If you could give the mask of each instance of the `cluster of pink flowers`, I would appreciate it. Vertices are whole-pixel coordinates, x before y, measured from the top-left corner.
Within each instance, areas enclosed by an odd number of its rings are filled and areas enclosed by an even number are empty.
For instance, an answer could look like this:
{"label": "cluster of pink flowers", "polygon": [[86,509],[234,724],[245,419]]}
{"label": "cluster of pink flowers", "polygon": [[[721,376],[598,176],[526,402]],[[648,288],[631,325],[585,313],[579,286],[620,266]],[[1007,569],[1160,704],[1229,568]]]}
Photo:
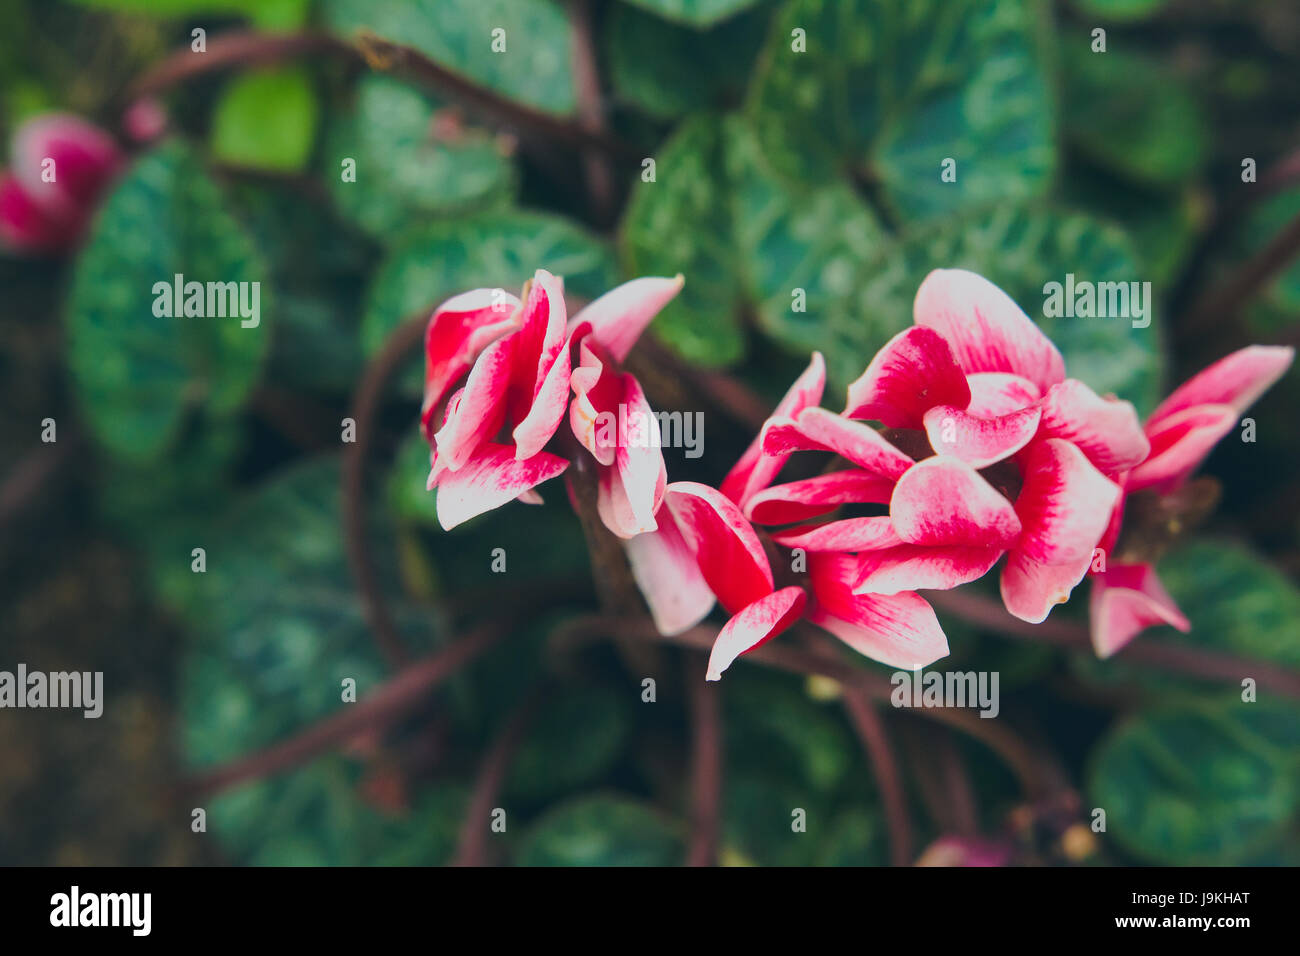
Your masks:
{"label": "cluster of pink flowers", "polygon": [[[1149,565],[1094,562],[1119,539],[1127,495],[1149,489],[1161,495],[1175,491],[1254,400],[1287,370],[1292,348],[1245,348],[1210,367],[1169,396],[1143,427],[1133,406],[1068,377],[1058,349],[1001,289],[972,272],[936,269],[915,296],[914,325],[888,342],[849,389],[843,413],[821,408],[826,366],[817,353],[718,489],[696,482],[668,482],[656,431],[647,443],[602,433],[597,423],[623,405],[653,420],[638,382],[617,367],[647,324],[681,287],[682,279],[642,278],[619,287],[567,320],[560,280],[539,270],[521,299],[485,289],[454,298],[433,313],[426,341],[427,369],[423,424],[433,452],[429,487],[438,487],[438,517],[446,528],[514,499],[537,501],[535,486],[561,473],[577,455],[590,455],[599,475],[599,513],[606,526],[624,540],[630,566],[660,632],[671,635],[696,625],[719,603],[731,616],[717,636],[705,676],[715,681],[735,659],[805,618],[871,659],[911,670],[947,655],[947,639],[922,590],[949,589],[985,576],[1004,557],[1000,592],[1010,614],[1039,623],[1093,570],[1092,631],[1097,653],[1108,656],[1153,623],[1188,626]],[[773,484],[791,456],[806,451],[827,454],[832,466],[814,477]],[[824,520],[847,504],[880,514]],[[567,407],[570,434],[559,432]]]}
{"label": "cluster of pink flowers", "polygon": [[12,166],[0,173],[0,240],[12,249],[26,253],[58,252],[72,246],[81,236],[104,189],[124,166],[125,158],[112,137],[99,128],[73,115],[45,114],[27,121],[15,131],[11,151]]}
{"label": "cluster of pink flowers", "polygon": [[[646,325],[682,286],[682,278],[639,278],[614,289],[568,320],[561,279],[539,269],[518,298],[498,289],[481,289],[450,299],[434,312],[426,333],[426,377],[421,424],[432,449],[428,488],[438,488],[436,511],[445,530],[514,499],[537,504],[535,486],[564,472],[576,454],[589,454],[598,477],[600,516],[612,532],[626,538],[655,528],[654,516],[665,495],[666,473],[657,432],[637,442],[605,424],[622,419],[657,424],[638,382],[619,367]],[[560,432],[568,410],[568,435]]]}

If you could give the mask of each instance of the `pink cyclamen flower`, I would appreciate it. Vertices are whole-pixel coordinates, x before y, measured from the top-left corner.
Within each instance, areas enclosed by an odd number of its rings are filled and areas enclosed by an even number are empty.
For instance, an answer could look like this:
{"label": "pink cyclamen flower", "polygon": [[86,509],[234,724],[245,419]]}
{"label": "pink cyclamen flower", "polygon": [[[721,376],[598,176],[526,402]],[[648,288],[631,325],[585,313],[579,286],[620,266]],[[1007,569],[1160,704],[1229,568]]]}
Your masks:
{"label": "pink cyclamen flower", "polygon": [[432,451],[428,488],[438,488],[437,514],[445,530],[515,499],[537,504],[536,486],[564,472],[576,448],[556,434],[570,406],[571,390],[577,392],[569,418],[574,437],[595,457],[600,478],[602,517],[616,533],[627,535],[650,527],[666,481],[657,439],[647,451],[636,441],[630,449],[619,442],[620,432],[585,427],[606,422],[598,413],[634,410],[636,422],[654,421],[636,380],[616,368],[650,320],[681,287],[682,279],[641,278],[612,290],[568,321],[561,279],[539,269],[524,288],[522,300],[501,290],[479,289],[450,299],[434,311],[425,334],[426,378],[421,422]]}
{"label": "pink cyclamen flower", "polygon": [[[1145,492],[1162,497],[1177,492],[1217,443],[1238,423],[1242,413],[1288,370],[1295,356],[1293,347],[1250,346],[1217,361],[1178,388],[1159,405],[1143,428],[1151,446],[1148,455],[1118,478],[1124,492],[1112,512],[1109,526],[1100,547],[1111,552],[1119,541],[1127,497]],[[1091,639],[1098,656],[1109,657],[1147,627],[1167,624],[1185,632],[1191,627],[1160,581],[1150,561],[1134,561],[1121,559],[1093,572],[1090,600]]]}
{"label": "pink cyclamen flower", "polygon": [[[822,541],[801,562],[792,551],[808,542],[775,534],[771,539],[793,583],[778,586],[764,544],[751,523],[753,502],[784,464],[790,452],[766,447],[759,435],[718,489],[690,481],[668,484],[656,531],[634,537],[625,544],[632,570],[661,633],[678,634],[702,620],[717,601],[731,616],[715,638],[705,678],[716,681],[736,658],[775,637],[804,616],[868,657],[898,666],[922,666],[948,654],[947,642],[930,605],[916,593],[855,594],[856,572],[851,555],[842,553],[891,535],[886,517],[839,529],[836,542]],[[890,482],[870,476],[844,473],[808,483],[807,494],[790,507],[829,510],[846,501],[880,501]],[[825,377],[823,357],[815,353],[811,364],[777,407],[778,416],[795,416],[820,401]]]}
{"label": "pink cyclamen flower", "polygon": [[[881,421],[884,434],[853,421],[859,440],[908,449],[915,461],[899,474],[897,464],[884,471],[870,461],[859,464],[895,482],[888,499],[892,527],[904,544],[861,553],[859,589],[950,588],[982,577],[1006,554],[1000,590],[1010,613],[1037,624],[1084,578],[1120,493],[1118,476],[1145,458],[1150,448],[1131,403],[1099,396],[1081,381],[1067,378],[1059,350],[1007,295],[983,277],[960,270],[935,270],[922,283],[914,303],[914,325],[891,340],[849,388],[844,418]],[[802,420],[784,425],[786,434],[803,436],[797,447],[839,449],[815,438]]]}
{"label": "pink cyclamen flower", "polygon": [[16,130],[11,147],[12,167],[0,173],[0,238],[11,248],[24,252],[55,252],[69,248],[80,238],[104,189],[122,167],[125,158],[109,134],[74,115],[48,114],[27,120]]}

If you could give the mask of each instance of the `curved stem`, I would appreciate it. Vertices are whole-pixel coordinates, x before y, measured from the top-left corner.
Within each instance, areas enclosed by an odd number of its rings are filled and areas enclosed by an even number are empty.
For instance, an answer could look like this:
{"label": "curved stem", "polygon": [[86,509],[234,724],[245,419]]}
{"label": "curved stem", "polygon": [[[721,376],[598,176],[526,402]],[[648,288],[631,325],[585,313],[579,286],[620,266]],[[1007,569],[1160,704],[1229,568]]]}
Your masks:
{"label": "curved stem", "polygon": [[201,75],[236,67],[274,62],[316,52],[328,53],[381,72],[395,72],[459,101],[496,124],[530,133],[542,140],[593,150],[628,163],[641,161],[639,153],[629,145],[605,133],[590,131],[585,125],[516,103],[451,71],[413,49],[365,32],[359,34],[355,46],[325,32],[273,33],[235,29],[208,39],[206,53],[197,57],[186,44],[139,79],[130,90],[134,97],[158,94]]}
{"label": "curved stem", "polygon": [[456,856],[450,865],[474,867],[485,865],[488,861],[488,836],[494,804],[503,785],[512,759],[544,696],[545,688],[537,688],[514,711],[481,763],[461,831]]}
{"label": "curved stem", "polygon": [[693,735],[692,768],[692,790],[693,794],[691,839],[686,865],[696,867],[716,865],[719,841],[722,785],[722,744],[720,686],[699,679],[701,657],[688,654],[687,661]]}
{"label": "curved stem", "polygon": [[342,503],[346,547],[349,564],[360,593],[367,622],[383,655],[391,667],[398,668],[408,660],[409,655],[397,632],[393,617],[383,596],[367,546],[366,497],[364,487],[365,460],[371,444],[375,414],[385,386],[405,358],[421,342],[427,318],[423,314],[404,323],[388,337],[383,349],[367,365],[355,393],[352,414],[355,425],[355,441],[345,446],[342,465]]}
{"label": "curved stem", "polygon": [[[1265,662],[1190,646],[1137,640],[1124,648],[1115,658],[1127,662],[1157,667],[1167,671],[1237,684],[1245,677],[1255,678],[1259,685],[1291,697],[1300,697],[1300,674]],[[959,590],[949,591],[926,591],[925,596],[935,607],[989,630],[1012,638],[1034,640],[1092,653],[1091,640],[1085,627],[1070,621],[1047,620],[1040,624],[1031,624],[1013,617],[998,603],[980,595]]]}
{"label": "curved stem", "polygon": [[208,795],[245,781],[263,778],[292,768],[368,730],[386,727],[410,709],[425,701],[430,689],[449,677],[493,645],[505,632],[500,626],[482,629],[411,665],[356,703],[351,704],[291,737],[264,749],[203,772],[181,783],[180,792],[188,796]]}
{"label": "curved stem", "polygon": [[857,689],[848,689],[844,694],[844,704],[871,763],[879,786],[890,833],[892,866],[905,866],[911,863],[914,852],[910,822],[902,779],[882,719],[865,693]]}
{"label": "curved stem", "polygon": [[[947,725],[981,742],[999,756],[1016,777],[1027,797],[1036,799],[1049,795],[1054,785],[1040,773],[1034,752],[1012,732],[992,721],[952,708],[923,708],[914,713]],[[742,660],[801,674],[816,674],[832,678],[847,688],[859,688],[874,700],[889,701],[894,690],[886,677],[853,666],[840,659],[770,641],[746,653]],[[651,642],[671,643],[704,651],[710,650],[718,632],[711,627],[698,626],[676,635],[661,636],[648,618],[612,618],[595,615],[571,620],[552,634],[552,647],[558,651],[599,639],[623,636]]]}

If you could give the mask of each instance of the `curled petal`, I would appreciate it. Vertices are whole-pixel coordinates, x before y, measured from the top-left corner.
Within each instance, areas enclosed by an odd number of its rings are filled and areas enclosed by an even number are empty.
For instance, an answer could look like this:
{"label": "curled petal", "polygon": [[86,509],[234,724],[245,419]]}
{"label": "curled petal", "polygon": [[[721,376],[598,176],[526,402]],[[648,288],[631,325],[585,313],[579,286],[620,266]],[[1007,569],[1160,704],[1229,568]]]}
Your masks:
{"label": "curled petal", "polygon": [[851,552],[890,548],[903,543],[894,530],[891,519],[887,516],[882,516],[845,519],[811,527],[800,527],[772,533],[771,539],[788,548],[799,548],[806,551]]}
{"label": "curled petal", "polygon": [[656,528],[655,514],[663,500],[666,484],[666,469],[662,454],[658,423],[637,381],[630,375],[622,375],[623,397],[621,408],[625,410],[619,420],[617,445],[613,467],[600,467],[598,509],[607,527],[621,537],[629,537]]}
{"label": "curled petal", "polygon": [[779,634],[790,626],[801,616],[808,598],[802,588],[792,586],[784,588],[763,596],[745,607],[733,616],[719,632],[712,648],[707,668],[706,680],[716,681],[737,657],[761,645]]}
{"label": "curled petal", "polygon": [[994,418],[979,418],[952,406],[937,405],[924,414],[925,429],[931,445],[939,454],[957,458],[977,469],[983,468],[1009,457],[1027,444],[1037,432],[1040,418],[1040,409],[1034,405]]}
{"label": "curled petal", "polygon": [[584,339],[579,346],[579,367],[573,370],[570,377],[574,397],[569,410],[570,425],[575,438],[603,465],[613,465],[618,441],[614,429],[617,424],[617,406],[622,397],[622,384],[617,370],[603,359],[601,354]]}
{"label": "curled petal", "polygon": [[1075,445],[1060,439],[1049,439],[1033,443],[1024,464],[1024,484],[1014,506],[1025,531],[1013,552],[1034,563],[1051,565],[1085,560],[1085,567],[1106,528],[1120,495],[1120,488],[1100,472]]}
{"label": "curled petal", "polygon": [[773,590],[772,573],[761,543],[752,527],[735,505],[718,490],[696,482],[674,482],[666,487],[665,501],[710,588],[726,610],[733,614],[759,598]]}
{"label": "curled petal", "polygon": [[918,428],[925,411],[936,405],[950,405],[965,410],[971,398],[970,389],[947,341],[934,330],[920,326],[913,326],[896,335],[875,356],[862,376],[849,386],[845,415],[850,418],[879,420],[887,427]]}
{"label": "curled petal", "polygon": [[971,391],[971,400],[966,409],[968,414],[983,418],[996,418],[1022,409],[1038,401],[1042,394],[1039,388],[1032,382],[1020,376],[1008,373],[986,372],[967,375],[967,381]]}
{"label": "curled petal", "polygon": [[1245,410],[1282,376],[1293,361],[1294,348],[1279,346],[1250,346],[1232,353],[1203,370],[1174,391],[1157,408],[1147,423],[1151,426],[1176,413],[1200,405],[1229,405],[1239,413]]}
{"label": "curled petal", "polygon": [[897,482],[890,504],[890,514],[897,532],[905,542],[926,545],[963,545],[993,548],[1010,546],[1021,532],[1021,521],[1011,503],[978,474],[971,466],[955,458],[936,456],[916,464]]}
{"label": "curled petal", "polygon": [[685,278],[679,273],[675,278],[651,277],[637,278],[616,287],[592,302],[576,314],[570,324],[570,330],[576,330],[585,323],[590,326],[590,334],[618,363],[623,361],[645,328],[664,306],[676,296],[683,286]]}
{"label": "curled petal", "polygon": [[1023,550],[1013,550],[1009,555],[1000,580],[1001,595],[1008,612],[1029,623],[1042,623],[1056,604],[1066,603],[1073,589],[1087,573],[1091,563],[1091,554],[1060,563],[1047,564],[1028,558]]}
{"label": "curled petal", "polygon": [[1126,490],[1132,492],[1156,485],[1164,492],[1178,485],[1195,470],[1218,442],[1235,427],[1240,413],[1232,405],[1204,405],[1187,408],[1164,416],[1156,423],[1146,428],[1151,447],[1147,459],[1129,474]]}
{"label": "curled petal", "polygon": [[435,411],[457,380],[467,372],[483,349],[502,336],[517,329],[521,320],[519,299],[499,289],[477,289],[449,299],[436,309],[430,319],[425,333],[425,384],[422,408],[422,425],[427,439],[431,432],[431,419]]}
{"label": "curled petal", "polygon": [[[763,450],[763,435],[761,431],[733,467],[720,486],[725,495],[742,507],[753,494],[769,485],[789,458],[788,454],[766,454]],[[821,400],[825,383],[825,364],[821,353],[814,351],[809,365],[787,392],[773,412],[773,418],[795,418],[804,408],[817,405]]]}
{"label": "curled petal", "polygon": [[1064,361],[1056,347],[1004,291],[982,276],[965,270],[933,270],[923,282],[914,300],[914,320],[917,325],[933,329],[948,341],[961,368],[967,373],[1000,372],[1023,376],[1044,391],[1064,378]]}
{"label": "curled petal", "polygon": [[646,601],[659,634],[670,636],[681,633],[703,620],[713,606],[715,599],[690,549],[669,513],[662,510],[657,517],[657,530],[632,537],[624,543],[633,577]]}
{"label": "curled petal", "polygon": [[437,481],[436,513],[443,530],[450,530],[465,521],[505,504],[545,481],[562,473],[569,463],[562,458],[543,452],[523,461],[516,459],[512,446],[489,443],[479,450],[457,471],[444,472]]}
{"label": "curled petal", "polygon": [[512,419],[517,422],[512,434],[517,446],[517,457],[525,459],[540,451],[554,434],[565,412],[570,392],[570,355],[566,330],[566,311],[561,280],[545,270],[538,269],[528,287],[527,297],[522,309],[523,325],[516,334],[518,340],[513,353],[512,381],[519,390],[512,395]]}
{"label": "curled petal", "polygon": [[1113,565],[1093,578],[1090,600],[1090,626],[1092,643],[1099,657],[1107,658],[1123,647],[1137,634],[1148,627],[1167,624],[1185,632],[1190,631],[1190,624],[1161,583],[1154,569],[1148,564]]}
{"label": "curled petal", "polygon": [[1150,443],[1140,424],[1136,410],[1130,402],[1100,397],[1084,383],[1072,378],[1051,387],[1042,403],[1042,433],[1045,437],[1060,438],[1073,442],[1103,473],[1112,474],[1131,468],[1144,460],[1150,451]]}
{"label": "curled petal", "polygon": [[747,518],[759,524],[782,524],[804,520],[829,513],[844,504],[861,503],[888,503],[895,484],[891,480],[857,469],[849,469],[770,487],[751,496],[745,506],[744,513]]}
{"label": "curled petal", "polygon": [[898,479],[914,461],[868,425],[848,419],[820,407],[807,407],[794,420],[773,418],[764,426],[763,447],[766,454],[777,455],[803,450],[831,451],[872,472],[887,478]]}
{"label": "curled petal", "polygon": [[932,547],[901,543],[896,547],[860,553],[858,559],[860,578],[854,589],[855,594],[875,593],[889,595],[921,589],[946,590],[979,579],[989,572],[1004,552],[997,548],[954,546]]}
{"label": "curled petal", "polygon": [[890,666],[911,669],[923,667],[948,654],[948,643],[931,606],[913,591],[890,595],[852,593],[858,574],[856,559],[846,555],[812,555],[809,564],[813,593],[813,602],[807,614],[808,619],[829,632],[863,655]]}
{"label": "curled petal", "polygon": [[448,404],[448,415],[441,429],[434,435],[439,469],[454,471],[462,467],[479,448],[494,437],[504,422],[506,410],[503,398],[508,388],[514,354],[514,336],[510,335],[489,345],[474,363],[465,386]]}

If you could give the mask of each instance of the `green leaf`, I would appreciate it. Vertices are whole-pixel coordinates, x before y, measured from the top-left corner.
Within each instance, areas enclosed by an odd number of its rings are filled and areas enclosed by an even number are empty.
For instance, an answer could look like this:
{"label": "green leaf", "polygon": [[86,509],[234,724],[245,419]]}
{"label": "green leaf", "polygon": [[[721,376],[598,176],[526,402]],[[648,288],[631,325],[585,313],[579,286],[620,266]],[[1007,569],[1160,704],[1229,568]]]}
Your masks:
{"label": "green leaf", "polygon": [[615,4],[608,13],[604,34],[609,80],[619,96],[657,118],[672,119],[694,110],[729,106],[739,101],[766,32],[769,18],[767,9],[756,9],[705,30],[678,25],[622,4]]}
{"label": "green leaf", "polygon": [[367,32],[394,43],[413,48],[444,66],[512,100],[555,114],[572,114],[576,108],[576,93],[569,52],[573,47],[571,25],[563,8],[551,0],[326,0],[323,6],[325,23],[345,40],[354,40],[359,33]]}
{"label": "green leaf", "polygon": [[865,266],[853,296],[839,307],[810,320],[817,325],[813,336],[798,336],[778,328],[781,338],[820,348],[827,356],[829,377],[843,384],[859,376],[873,355],[890,337],[913,323],[912,304],[921,281],[934,268],[962,268],[980,273],[1005,290],[1058,346],[1065,358],[1068,374],[1086,382],[1101,394],[1114,393],[1133,402],[1141,412],[1150,411],[1158,397],[1162,360],[1159,344],[1159,314],[1148,328],[1134,328],[1127,318],[1053,318],[1043,314],[1045,282],[1065,282],[1067,273],[1091,281],[1138,281],[1140,275],[1131,243],[1121,230],[1081,214],[1034,205],[1004,204],[945,223],[908,231],[901,241]]}
{"label": "green leaf", "polygon": [[620,755],[629,735],[631,723],[624,696],[611,687],[595,685],[586,687],[566,685],[564,693],[550,698],[543,703],[527,732],[512,762],[507,783],[507,793],[526,799],[544,800],[595,782],[605,775]]}
{"label": "green leaf", "polygon": [[[342,679],[353,678],[360,699],[387,677],[365,620],[347,567],[339,517],[339,468],[333,460],[304,463],[276,476],[232,508],[214,516],[199,544],[206,549],[206,572],[192,575],[197,581],[183,610],[197,635],[182,665],[181,693],[184,749],[189,763],[202,768],[268,746],[342,709]],[[367,806],[357,793],[358,770],[340,757],[326,757],[286,774],[239,787],[209,802],[210,827],[238,862],[289,864],[442,863],[452,850],[465,793],[458,787],[420,798],[407,818],[390,818]],[[428,647],[435,620],[395,597],[390,597],[402,633],[412,648]],[[372,546],[383,582],[394,580],[385,549]],[[172,558],[188,571],[189,549]]]}
{"label": "green leaf", "polygon": [[1139,257],[1142,277],[1149,277],[1156,289],[1168,289],[1174,284],[1193,246],[1208,211],[1203,196],[1193,188],[1173,192],[1137,185],[1094,167],[1069,169],[1063,177],[1062,197],[1069,207],[1085,210],[1092,216],[1110,221],[1122,227],[1130,237]]}
{"label": "green leaf", "polygon": [[499,141],[481,130],[453,128],[450,132],[438,133],[434,117],[444,105],[389,77],[374,75],[364,77],[357,86],[355,110],[336,119],[328,132],[323,173],[341,213],[377,239],[387,241],[408,226],[429,221],[439,215],[510,202],[515,188],[514,170]]}
{"label": "green leaf", "polygon": [[461,783],[444,784],[418,798],[410,809],[399,815],[388,815],[366,804],[358,792],[359,772],[341,757],[329,755],[303,768],[212,797],[206,802],[208,832],[214,835],[235,864],[266,866],[441,866],[451,859],[468,802],[468,789]]}
{"label": "green leaf", "polygon": [[1167,4],[1169,0],[1075,0],[1074,5],[1082,13],[1103,18],[1110,21],[1125,22],[1142,20],[1157,12]]}
{"label": "green leaf", "polygon": [[741,254],[740,270],[743,285],[756,305],[760,325],[802,352],[817,347],[819,327],[827,313],[852,294],[863,264],[882,251],[889,242],[870,209],[847,182],[834,180],[805,189],[782,180],[768,163],[754,134],[742,120],[732,117],[725,126],[728,178],[732,199],[733,243]]}
{"label": "green leaf", "polygon": [[[723,843],[728,855],[736,855],[762,866],[815,866],[833,834],[831,828],[835,820],[831,802],[827,796],[780,774],[743,767],[734,769],[729,757],[726,786],[724,790]],[[803,810],[804,831],[795,830],[795,810]]]}
{"label": "green leaf", "polygon": [[690,361],[708,365],[728,365],[741,359],[745,343],[738,317],[741,294],[738,279],[740,265],[732,243],[722,124],[718,116],[696,115],[685,121],[655,156],[654,181],[637,181],[620,227],[620,244],[630,274],[671,276],[681,271],[687,278],[680,295],[657,316],[650,331]]}
{"label": "green leaf", "polygon": [[728,749],[735,748],[737,760],[743,764],[749,755],[758,755],[766,768],[788,767],[800,782],[821,792],[831,792],[843,781],[856,759],[855,747],[836,710],[809,698],[802,686],[789,680],[765,675],[746,675],[745,681],[737,681],[725,696],[726,708],[735,718],[728,721],[729,733]]}
{"label": "green leaf", "polygon": [[698,28],[708,27],[756,4],[759,0],[623,0],[625,2],[644,9],[662,18]]}
{"label": "green leaf", "polygon": [[522,866],[672,866],[681,863],[683,847],[679,826],[666,820],[654,809],[638,801],[613,795],[581,797],[550,810],[528,830],[515,861]]}
{"label": "green leaf", "polygon": [[[883,201],[904,221],[941,218],[963,208],[1035,197],[1046,192],[1056,164],[1051,102],[1037,37],[1040,6],[1004,0],[792,0],[777,16],[749,102],[760,141],[777,169],[811,184],[846,169],[878,181]],[[956,181],[941,182],[941,167],[945,159],[956,160]]]}
{"label": "green leaf", "polygon": [[361,303],[379,250],[339,222],[330,208],[299,191],[280,189],[259,183],[240,183],[231,190],[241,218],[250,230],[269,267],[276,293],[265,316],[274,332],[268,380],[279,386],[298,386],[306,389],[351,392],[360,374],[362,357],[357,346]]}
{"label": "green leaf", "polygon": [[1069,144],[1098,164],[1141,184],[1168,186],[1185,182],[1202,168],[1209,155],[1209,128],[1195,98],[1170,74],[1147,57],[1118,50],[1093,54],[1085,38],[1063,43],[1065,90],[1062,124]]}
{"label": "green leaf", "polygon": [[[206,569],[193,603],[183,611],[201,637],[200,648],[226,666],[238,687],[232,690],[221,680],[221,694],[237,692],[246,721],[234,725],[224,721],[219,706],[199,707],[187,722],[187,752],[196,762],[211,763],[271,742],[341,708],[341,680],[354,678],[359,698],[385,678],[385,670],[364,617],[346,559],[341,532],[338,463],[330,459],[303,463],[273,478],[214,521],[205,538],[194,544],[205,548]],[[390,597],[402,632],[412,644],[427,646],[435,623],[427,612],[412,607]],[[379,579],[393,581],[391,553],[373,545],[371,550],[385,570]],[[188,550],[175,560],[189,562]]]}
{"label": "green leaf", "polygon": [[1108,832],[1127,850],[1149,861],[1179,865],[1226,865],[1244,861],[1268,849],[1287,825],[1298,804],[1296,745],[1300,737],[1294,710],[1285,704],[1247,703],[1231,699],[1210,704],[1190,704],[1148,712],[1114,730],[1100,745],[1094,760],[1090,789],[1095,805],[1106,811]]}
{"label": "green leaf", "polygon": [[[411,233],[395,244],[373,278],[362,324],[362,346],[367,355],[380,350],[387,336],[405,320],[422,311],[428,312],[454,294],[480,287],[503,288],[516,294],[539,267],[564,277],[566,292],[590,301],[617,284],[617,272],[611,251],[603,242],[567,220],[551,215],[514,209],[437,223]],[[406,380],[412,391],[418,393],[422,380],[414,376]]]}
{"label": "green leaf", "polygon": [[268,322],[244,328],[240,316],[166,317],[155,315],[155,284],[169,289],[178,273],[188,282],[248,283],[258,290],[261,310],[269,308],[263,268],[250,239],[226,210],[222,194],[187,147],[172,142],[141,158],[106,199],[76,264],[68,306],[70,361],[76,391],[93,432],[114,453],[139,463],[155,459],[172,443],[188,410],[202,406],[215,418],[237,411],[258,379],[269,342]]}
{"label": "green leaf", "polygon": [[118,531],[141,551],[154,589],[166,605],[180,609],[190,605],[203,579],[191,570],[191,550],[205,541],[212,515],[227,508],[233,499],[235,463],[245,444],[242,422],[224,421],[188,429],[168,452],[164,467],[112,459],[105,462],[96,482],[101,508]]}
{"label": "green leaf", "polygon": [[[1292,222],[1300,215],[1300,187],[1292,187],[1273,194],[1252,205],[1234,234],[1230,249],[1232,263],[1236,266],[1258,255]],[[1300,262],[1292,262],[1255,295],[1246,308],[1246,315],[1251,326],[1262,334],[1274,333],[1294,325],[1300,309]]]}
{"label": "green leaf", "polygon": [[[1300,591],[1283,572],[1239,542],[1201,537],[1170,553],[1157,567],[1160,578],[1191,624],[1191,632],[1184,634],[1166,626],[1144,632],[1135,640],[1198,648],[1300,670],[1300,646],[1295,639],[1295,622],[1300,619]],[[1122,650],[1115,658],[1102,662],[1083,657],[1075,666],[1091,680],[1110,684],[1135,681],[1150,689],[1182,692],[1196,697],[1219,682],[1198,681],[1191,678],[1165,674],[1126,664]],[[1240,677],[1252,677],[1247,669]]]}
{"label": "green leaf", "polygon": [[417,429],[413,429],[399,447],[388,482],[388,499],[393,512],[398,518],[431,525],[437,525],[435,492],[427,489],[427,480],[431,467],[429,445]]}
{"label": "green leaf", "polygon": [[211,133],[211,147],[214,158],[232,165],[283,173],[298,172],[309,159],[314,141],[318,112],[316,96],[305,68],[290,66],[248,71],[227,84],[214,110]]}

